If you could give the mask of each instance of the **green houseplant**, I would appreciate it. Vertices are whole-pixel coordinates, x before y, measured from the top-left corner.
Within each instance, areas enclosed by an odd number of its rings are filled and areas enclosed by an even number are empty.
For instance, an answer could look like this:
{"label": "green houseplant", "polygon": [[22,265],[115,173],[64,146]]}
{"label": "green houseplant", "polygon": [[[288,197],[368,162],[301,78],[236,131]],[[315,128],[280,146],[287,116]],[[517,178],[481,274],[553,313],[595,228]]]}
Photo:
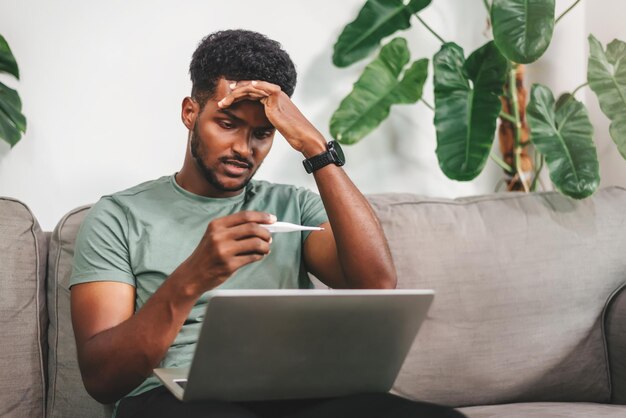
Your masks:
{"label": "green houseplant", "polygon": [[[26,119],[21,112],[22,106],[20,98],[17,92],[0,82],[0,139],[9,143],[12,148],[21,138],[26,129]],[[0,34],[0,73],[7,73],[19,80],[19,71],[18,66],[9,46],[4,37]]]}
{"label": "green houseplant", "polygon": [[[441,41],[442,46],[432,59],[435,102],[433,108],[437,140],[436,152],[440,167],[448,178],[463,181],[471,180],[481,173],[490,156],[527,191],[535,190],[539,174],[545,162],[554,186],[563,194],[580,199],[590,196],[599,186],[599,167],[591,123],[585,106],[574,97],[578,89],[589,86],[597,96],[602,110],[611,120],[610,134],[622,156],[626,158],[626,44],[616,39],[605,50],[593,35],[589,36],[590,51],[587,83],[556,99],[548,87],[538,84],[532,86],[527,107],[524,91],[519,89],[523,65],[535,62],[547,50],[558,22],[581,1],[577,0],[562,14],[555,18],[555,0],[482,0],[489,14],[493,39],[467,56],[459,45],[445,41],[425,23],[418,13],[431,4],[431,0],[367,0],[355,20],[346,26],[334,46],[333,63],[339,67],[349,66],[380,49],[378,55],[365,69],[348,96],[344,98],[330,120],[330,134],[342,144],[356,144],[388,117],[392,105],[414,103],[420,100],[428,74],[428,59],[421,59],[411,63],[406,40],[398,36],[380,47],[382,40],[398,31],[410,28],[414,17]],[[506,161],[491,153],[499,118],[502,133],[508,129],[511,136],[511,158]],[[532,147],[536,167],[525,168],[522,160]]]}

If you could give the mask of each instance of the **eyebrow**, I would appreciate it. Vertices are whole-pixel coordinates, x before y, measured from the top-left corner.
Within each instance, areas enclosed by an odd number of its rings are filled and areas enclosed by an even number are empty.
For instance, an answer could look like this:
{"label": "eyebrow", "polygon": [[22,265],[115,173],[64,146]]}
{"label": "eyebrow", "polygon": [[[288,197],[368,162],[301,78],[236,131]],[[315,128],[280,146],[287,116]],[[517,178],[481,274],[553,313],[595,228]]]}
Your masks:
{"label": "eyebrow", "polygon": [[218,109],[218,112],[222,113],[228,116],[238,122],[244,122],[243,119],[240,118],[230,111],[226,109]]}
{"label": "eyebrow", "polygon": [[[222,113],[239,123],[246,123],[245,121],[237,116],[231,111],[227,109],[218,109],[218,112]],[[271,125],[262,126],[255,129],[266,129],[270,130],[271,129],[275,129],[274,125],[269,124]]]}

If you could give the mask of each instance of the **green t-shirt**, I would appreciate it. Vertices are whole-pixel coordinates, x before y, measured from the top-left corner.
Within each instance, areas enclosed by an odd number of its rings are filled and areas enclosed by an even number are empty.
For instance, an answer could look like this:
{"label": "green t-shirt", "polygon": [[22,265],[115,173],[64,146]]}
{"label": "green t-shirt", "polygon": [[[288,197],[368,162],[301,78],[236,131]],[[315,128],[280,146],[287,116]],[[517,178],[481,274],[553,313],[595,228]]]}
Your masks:
{"label": "green t-shirt", "polygon": [[[191,193],[178,186],[173,175],[147,182],[121,192],[102,197],[90,210],[81,226],[77,237],[70,286],[82,283],[98,281],[112,281],[126,283],[136,288],[135,311],[139,310],[164,281],[195,249],[210,223],[214,219],[245,210],[261,211],[274,214],[278,220],[316,227],[328,220],[320,196],[305,189],[259,181],[250,181],[242,193],[231,198],[209,198]],[[302,245],[308,233],[284,233],[273,235],[270,254],[260,261],[242,267],[218,288],[223,289],[246,289],[309,288],[313,286],[303,265]],[[159,367],[186,367],[190,365],[207,301],[206,294],[198,300]],[[151,376],[127,396],[134,396],[160,385],[157,377]]]}

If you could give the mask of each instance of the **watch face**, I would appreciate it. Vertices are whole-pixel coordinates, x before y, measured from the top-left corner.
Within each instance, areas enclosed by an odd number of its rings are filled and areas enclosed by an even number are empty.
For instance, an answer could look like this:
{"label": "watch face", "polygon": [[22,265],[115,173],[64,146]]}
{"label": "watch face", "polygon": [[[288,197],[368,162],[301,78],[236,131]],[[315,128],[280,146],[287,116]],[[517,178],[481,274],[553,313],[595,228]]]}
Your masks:
{"label": "watch face", "polygon": [[345,157],[342,149],[338,142],[334,141],[329,142],[329,143],[331,150],[334,154],[335,160],[338,164],[339,165],[344,165],[345,163]]}

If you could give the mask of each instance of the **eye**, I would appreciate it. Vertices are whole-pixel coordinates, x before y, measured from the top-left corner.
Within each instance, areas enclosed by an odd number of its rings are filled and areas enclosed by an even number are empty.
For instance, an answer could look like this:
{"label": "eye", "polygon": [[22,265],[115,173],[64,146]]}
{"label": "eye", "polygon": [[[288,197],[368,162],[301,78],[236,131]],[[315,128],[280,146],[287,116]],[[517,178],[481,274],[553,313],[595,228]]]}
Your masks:
{"label": "eye", "polygon": [[265,139],[269,137],[273,134],[273,130],[271,129],[264,129],[260,130],[256,130],[254,133],[255,137],[258,139]]}
{"label": "eye", "polygon": [[218,125],[224,129],[230,129],[234,128],[234,124],[230,121],[226,120],[218,120]]}

